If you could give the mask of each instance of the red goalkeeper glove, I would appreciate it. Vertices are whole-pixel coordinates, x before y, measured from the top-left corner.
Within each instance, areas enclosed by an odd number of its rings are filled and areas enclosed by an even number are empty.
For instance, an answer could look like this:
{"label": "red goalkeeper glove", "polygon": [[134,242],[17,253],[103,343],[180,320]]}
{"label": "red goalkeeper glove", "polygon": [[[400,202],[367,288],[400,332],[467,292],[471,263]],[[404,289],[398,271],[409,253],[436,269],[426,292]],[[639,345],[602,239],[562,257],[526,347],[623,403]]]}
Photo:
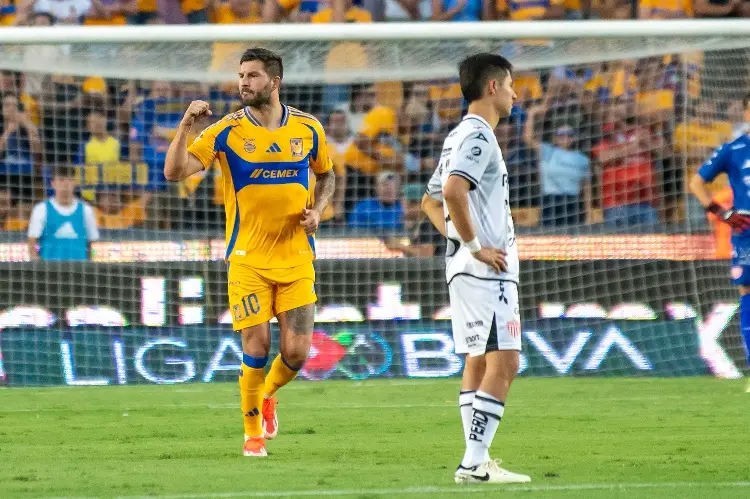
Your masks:
{"label": "red goalkeeper glove", "polygon": [[717,202],[712,202],[706,209],[706,211],[713,213],[732,228],[734,233],[740,233],[750,229],[750,216],[738,213],[734,208],[724,210]]}

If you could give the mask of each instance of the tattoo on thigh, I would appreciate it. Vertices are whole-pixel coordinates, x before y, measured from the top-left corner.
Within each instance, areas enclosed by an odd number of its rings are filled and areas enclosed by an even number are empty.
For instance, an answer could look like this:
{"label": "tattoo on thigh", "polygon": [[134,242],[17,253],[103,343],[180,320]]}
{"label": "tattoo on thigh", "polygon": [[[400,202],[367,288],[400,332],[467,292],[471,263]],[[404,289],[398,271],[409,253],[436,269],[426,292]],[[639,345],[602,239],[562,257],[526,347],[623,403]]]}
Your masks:
{"label": "tattoo on thigh", "polygon": [[310,304],[293,309],[286,312],[287,326],[292,333],[299,335],[311,334],[314,326],[314,305]]}

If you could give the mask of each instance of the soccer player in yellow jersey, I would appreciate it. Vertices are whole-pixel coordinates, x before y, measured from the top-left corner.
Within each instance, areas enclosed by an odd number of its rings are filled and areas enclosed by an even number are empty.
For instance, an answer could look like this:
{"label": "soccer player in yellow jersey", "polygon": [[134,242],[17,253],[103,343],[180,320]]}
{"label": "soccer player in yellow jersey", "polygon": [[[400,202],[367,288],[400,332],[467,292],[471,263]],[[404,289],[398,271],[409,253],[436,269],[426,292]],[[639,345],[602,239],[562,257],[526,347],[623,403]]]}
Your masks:
{"label": "soccer player in yellow jersey", "polygon": [[[245,438],[244,456],[266,456],[265,440],[274,438],[278,431],[275,392],[291,381],[306,361],[311,343],[316,298],[314,283],[315,233],[322,213],[333,196],[335,180],[322,126],[314,117],[280,103],[279,89],[283,76],[282,59],[267,49],[251,48],[240,59],[239,90],[244,109],[229,115],[205,129],[188,148],[187,137],[196,118],[211,114],[207,102],[193,101],[188,108],[167,153],[164,174],[169,181],[180,181],[208,167],[218,158],[222,171],[226,216],[228,291],[234,329],[241,332],[243,357],[239,379]],[[265,370],[271,342],[269,320],[277,316],[280,329],[280,351],[266,377]],[[316,180],[313,206],[308,206],[309,169],[314,172]]]}

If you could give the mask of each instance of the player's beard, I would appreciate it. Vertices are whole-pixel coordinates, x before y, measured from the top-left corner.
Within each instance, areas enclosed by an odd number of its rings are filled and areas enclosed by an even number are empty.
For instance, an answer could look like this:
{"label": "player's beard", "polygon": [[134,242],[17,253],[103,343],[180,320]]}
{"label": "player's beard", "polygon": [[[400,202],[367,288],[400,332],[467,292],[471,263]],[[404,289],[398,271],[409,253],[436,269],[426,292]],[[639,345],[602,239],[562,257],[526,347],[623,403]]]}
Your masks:
{"label": "player's beard", "polygon": [[272,84],[268,84],[270,85],[246,98],[242,97],[242,102],[244,106],[248,106],[254,108],[261,108],[267,106],[270,102],[270,97],[272,93]]}

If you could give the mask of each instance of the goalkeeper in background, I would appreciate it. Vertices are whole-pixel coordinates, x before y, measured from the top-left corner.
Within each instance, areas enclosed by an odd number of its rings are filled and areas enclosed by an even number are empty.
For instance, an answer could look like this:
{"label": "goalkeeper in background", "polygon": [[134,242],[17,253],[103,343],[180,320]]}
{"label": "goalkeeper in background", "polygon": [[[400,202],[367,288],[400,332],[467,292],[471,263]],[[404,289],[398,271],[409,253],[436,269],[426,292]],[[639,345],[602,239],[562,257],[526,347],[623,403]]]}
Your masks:
{"label": "goalkeeper in background", "polygon": [[[740,301],[740,327],[750,367],[750,136],[743,134],[730,142],[723,144],[690,180],[690,189],[709,213],[713,213],[732,228],[732,265],[730,275],[734,284],[739,287]],[[722,173],[726,173],[733,196],[733,205],[729,208],[723,207],[713,199],[707,185]],[[750,93],[743,99],[744,121],[750,124]],[[750,393],[750,384],[746,390]]]}
{"label": "goalkeeper in background", "polygon": [[[280,103],[279,89],[283,76],[282,59],[272,51],[252,47],[241,56],[239,71],[239,91],[245,109],[228,115],[204,130],[188,148],[187,137],[196,119],[210,113],[208,102],[193,101],[188,108],[167,153],[164,174],[169,181],[180,181],[211,166],[217,156],[221,167],[225,203],[229,302],[235,330],[241,331],[243,355],[239,380],[245,439],[243,454],[247,456],[267,456],[265,439],[275,438],[278,431],[275,392],[294,378],[306,360],[311,345],[316,297],[314,286],[315,232],[323,212],[332,198],[335,179],[322,125],[312,116]],[[280,329],[280,353],[273,362],[266,378],[265,371],[271,342],[269,320],[277,316]],[[308,205],[309,169],[316,175],[314,202]]]}

